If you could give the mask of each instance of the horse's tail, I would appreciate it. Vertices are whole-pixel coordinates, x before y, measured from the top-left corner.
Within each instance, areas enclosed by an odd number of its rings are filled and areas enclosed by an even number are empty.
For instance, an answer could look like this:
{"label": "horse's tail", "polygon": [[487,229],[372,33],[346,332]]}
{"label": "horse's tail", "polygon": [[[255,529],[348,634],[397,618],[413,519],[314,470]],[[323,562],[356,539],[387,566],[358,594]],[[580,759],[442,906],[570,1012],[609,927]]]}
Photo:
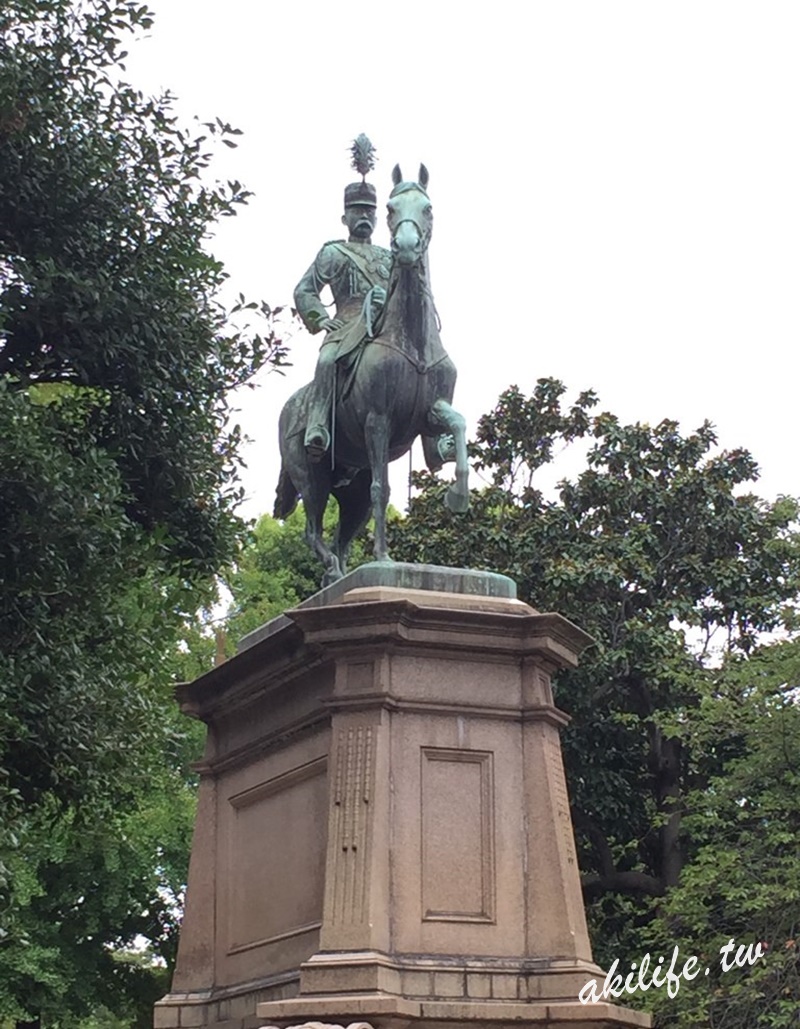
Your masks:
{"label": "horse's tail", "polygon": [[299,496],[298,492],[285,466],[282,463],[277,488],[273,516],[277,519],[284,519],[295,510]]}

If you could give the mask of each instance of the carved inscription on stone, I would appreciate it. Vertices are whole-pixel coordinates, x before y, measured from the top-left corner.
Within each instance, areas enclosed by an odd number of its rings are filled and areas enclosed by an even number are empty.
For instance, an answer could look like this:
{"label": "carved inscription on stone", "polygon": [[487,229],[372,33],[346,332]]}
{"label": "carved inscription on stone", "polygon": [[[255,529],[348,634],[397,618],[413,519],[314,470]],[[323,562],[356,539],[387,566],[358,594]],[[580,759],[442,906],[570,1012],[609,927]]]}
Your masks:
{"label": "carved inscription on stone", "polygon": [[352,725],[339,730],[337,738],[336,769],[333,789],[332,825],[334,842],[333,857],[333,881],[335,885],[330,919],[332,924],[350,924],[362,922],[366,916],[370,839],[369,807],[371,802],[374,758],[373,726],[368,725]]}
{"label": "carved inscription on stone", "polygon": [[553,704],[553,696],[550,676],[540,669],[537,669],[537,680],[538,692],[541,699],[539,702],[545,704]]}
{"label": "carved inscription on stone", "polygon": [[557,824],[557,829],[565,857],[569,865],[576,865],[576,856],[567,789],[559,740],[554,730],[545,730],[544,750]]}

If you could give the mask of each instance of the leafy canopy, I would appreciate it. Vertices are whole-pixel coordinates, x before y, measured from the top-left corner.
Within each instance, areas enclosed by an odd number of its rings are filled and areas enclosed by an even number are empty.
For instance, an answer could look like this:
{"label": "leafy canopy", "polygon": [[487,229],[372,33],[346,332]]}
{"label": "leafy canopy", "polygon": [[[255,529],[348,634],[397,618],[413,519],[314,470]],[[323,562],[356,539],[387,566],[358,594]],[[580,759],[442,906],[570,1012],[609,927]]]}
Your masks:
{"label": "leafy canopy", "polygon": [[[122,80],[123,36],[150,27],[148,7],[125,0],[7,0],[0,10],[0,895],[0,1016],[66,1019],[102,1002],[117,1011],[137,980],[152,981],[152,970],[108,964],[139,933],[167,960],[175,912],[158,899],[166,881],[178,889],[188,845],[186,779],[175,756],[176,730],[169,684],[185,620],[214,594],[213,576],[236,554],[243,526],[236,515],[239,430],[229,422],[228,394],[265,362],[279,368],[287,356],[273,325],[277,310],[242,299],[228,312],[219,299],[226,273],[206,249],[216,219],[235,213],[249,195],[238,182],[210,183],[207,174],[215,142],[233,145],[237,131],[218,119],[189,132],[175,119],[168,96],[150,100]],[[173,824],[184,832],[179,845],[157,844],[148,826]],[[234,324],[253,315],[266,318],[263,336]]]}

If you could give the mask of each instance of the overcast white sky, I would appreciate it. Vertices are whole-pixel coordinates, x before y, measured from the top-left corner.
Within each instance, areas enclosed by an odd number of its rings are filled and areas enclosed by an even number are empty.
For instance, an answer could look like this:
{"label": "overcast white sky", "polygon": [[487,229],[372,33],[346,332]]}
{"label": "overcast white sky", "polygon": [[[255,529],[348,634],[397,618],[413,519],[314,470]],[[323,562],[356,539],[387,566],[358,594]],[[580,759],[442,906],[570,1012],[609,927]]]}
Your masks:
{"label": "overcast white sky", "polygon": [[[575,393],[590,386],[600,394],[601,406],[632,422],[678,418],[686,431],[712,419],[724,447],[748,446],[762,466],[761,495],[800,494],[797,442],[800,243],[800,3],[723,0],[631,0],[465,3],[320,0],[149,0],[157,18],[150,37],[131,49],[127,76],[148,93],[169,87],[183,116],[221,117],[244,131],[239,148],[220,155],[218,177],[239,179],[257,194],[248,207],[222,226],[211,248],[226,263],[234,290],[276,304],[291,303],[292,289],[324,241],[341,236],[342,187],[353,178],[346,148],[364,130],[378,147],[379,215],[388,194],[391,168],[398,160],[409,179],[425,161],[436,220],[431,248],[431,277],[447,349],[460,371],[454,404],[474,424],[512,382],[528,392],[540,376],[557,376]],[[254,441],[247,454],[248,516],[271,510],[278,467],[276,437],[279,408],[289,394],[312,376],[318,342],[298,331],[286,380],[271,374],[240,398],[240,422]],[[393,502],[402,507],[407,463],[393,475]],[[388,244],[382,217],[374,242]]]}

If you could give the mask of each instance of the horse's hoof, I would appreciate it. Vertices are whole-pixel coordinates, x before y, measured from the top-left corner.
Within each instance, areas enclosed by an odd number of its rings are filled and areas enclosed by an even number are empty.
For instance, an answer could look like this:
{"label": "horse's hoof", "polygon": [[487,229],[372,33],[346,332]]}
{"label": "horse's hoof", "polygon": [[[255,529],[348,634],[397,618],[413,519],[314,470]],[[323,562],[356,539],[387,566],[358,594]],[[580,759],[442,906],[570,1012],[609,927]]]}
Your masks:
{"label": "horse's hoof", "polygon": [[452,487],[447,490],[445,497],[445,503],[448,509],[454,513],[465,513],[469,507],[469,494],[459,492]]}
{"label": "horse's hoof", "polygon": [[344,577],[341,567],[338,560],[334,558],[333,563],[326,569],[321,582],[321,588],[324,588],[336,582]]}

